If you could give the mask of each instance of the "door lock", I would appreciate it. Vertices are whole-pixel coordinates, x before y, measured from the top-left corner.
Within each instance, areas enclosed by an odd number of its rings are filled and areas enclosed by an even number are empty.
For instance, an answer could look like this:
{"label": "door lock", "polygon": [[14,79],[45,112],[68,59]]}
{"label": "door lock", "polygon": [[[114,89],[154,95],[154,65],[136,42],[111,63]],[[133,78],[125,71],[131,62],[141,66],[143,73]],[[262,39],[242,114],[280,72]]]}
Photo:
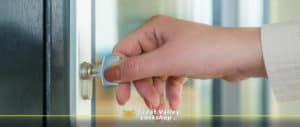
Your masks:
{"label": "door lock", "polygon": [[101,63],[97,65],[86,62],[81,63],[80,66],[79,74],[81,82],[81,95],[83,99],[91,99],[92,93],[92,87],[93,86],[89,85],[93,83],[85,83],[82,81],[90,82],[93,78],[98,77],[100,78],[102,87],[106,87],[117,86],[118,84],[119,83],[107,81],[104,76],[104,70],[106,69],[117,62],[121,60],[121,58],[120,56],[112,55],[110,56],[106,56],[102,58]]}
{"label": "door lock", "polygon": [[83,80],[90,80],[98,73],[97,69],[97,65],[91,64],[87,62],[84,62],[80,64],[80,72],[79,70],[80,74],[80,79]]}

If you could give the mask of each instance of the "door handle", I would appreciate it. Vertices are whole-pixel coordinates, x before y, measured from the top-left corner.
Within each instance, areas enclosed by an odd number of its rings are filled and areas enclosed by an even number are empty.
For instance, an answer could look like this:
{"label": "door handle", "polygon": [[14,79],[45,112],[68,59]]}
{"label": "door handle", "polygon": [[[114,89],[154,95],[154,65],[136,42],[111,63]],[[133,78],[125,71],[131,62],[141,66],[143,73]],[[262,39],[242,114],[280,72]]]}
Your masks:
{"label": "door handle", "polygon": [[[98,65],[89,63],[88,62],[84,62],[80,64],[80,71],[79,69],[80,80],[85,81],[90,81],[94,79],[92,78],[99,77],[101,81],[101,85],[104,87],[111,87],[116,86],[119,84],[116,82],[111,82],[105,79],[104,74],[104,70],[106,69],[117,62],[121,60],[121,57],[116,55],[112,55],[108,56],[104,56]],[[83,99],[91,99],[93,90],[92,86],[88,85],[88,83],[81,83],[81,95]]]}

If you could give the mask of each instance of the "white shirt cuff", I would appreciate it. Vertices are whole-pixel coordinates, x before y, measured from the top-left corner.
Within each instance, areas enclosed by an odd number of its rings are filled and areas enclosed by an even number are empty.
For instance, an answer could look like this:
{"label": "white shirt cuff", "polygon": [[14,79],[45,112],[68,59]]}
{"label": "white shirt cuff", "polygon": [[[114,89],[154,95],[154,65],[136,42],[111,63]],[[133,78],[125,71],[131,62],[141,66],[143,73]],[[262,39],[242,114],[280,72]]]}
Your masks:
{"label": "white shirt cuff", "polygon": [[276,98],[279,102],[299,100],[300,98],[300,22],[289,22],[287,23],[283,23],[267,25],[262,28],[261,33],[262,45],[264,60],[268,76],[268,79],[273,91]]}

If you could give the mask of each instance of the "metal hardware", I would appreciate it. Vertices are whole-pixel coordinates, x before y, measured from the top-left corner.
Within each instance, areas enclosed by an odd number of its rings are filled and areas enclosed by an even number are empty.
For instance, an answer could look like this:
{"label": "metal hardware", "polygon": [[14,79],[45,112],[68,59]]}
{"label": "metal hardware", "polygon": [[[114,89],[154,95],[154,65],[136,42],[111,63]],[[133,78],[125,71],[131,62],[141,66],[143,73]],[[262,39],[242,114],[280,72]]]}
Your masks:
{"label": "metal hardware", "polygon": [[83,100],[90,100],[92,99],[93,91],[93,87],[92,82],[94,81],[90,80],[80,80],[80,90],[81,96]]}
{"label": "metal hardware", "polygon": [[87,62],[84,62],[80,64],[80,71],[79,69],[80,77],[80,90],[81,96],[83,100],[90,100],[92,97],[93,90],[92,81],[93,78],[97,72],[95,68],[96,68],[96,66]]}
{"label": "metal hardware", "polygon": [[84,62],[80,64],[80,79],[85,80],[90,80],[94,77],[95,77],[98,72],[97,70],[97,66],[89,63],[88,62]]}
{"label": "metal hardware", "polygon": [[101,61],[100,65],[96,65],[86,62],[81,63],[79,72],[80,78],[81,79],[80,82],[81,86],[80,87],[81,91],[81,95],[83,99],[88,100],[86,99],[91,99],[92,95],[92,85],[90,85],[94,77],[98,77],[101,79],[101,83],[103,87],[117,86],[119,84],[115,82],[110,82],[105,79],[103,74],[105,69],[106,69],[113,64],[119,61],[121,58],[120,56],[116,56],[112,55],[113,56],[107,56],[103,57],[102,61]]}

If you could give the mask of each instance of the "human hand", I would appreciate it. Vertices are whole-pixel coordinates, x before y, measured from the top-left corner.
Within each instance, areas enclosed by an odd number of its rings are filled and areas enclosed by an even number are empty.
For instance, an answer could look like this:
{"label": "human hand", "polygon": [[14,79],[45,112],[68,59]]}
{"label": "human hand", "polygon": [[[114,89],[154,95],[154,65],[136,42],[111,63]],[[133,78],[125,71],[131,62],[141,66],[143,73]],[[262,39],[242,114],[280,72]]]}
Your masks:
{"label": "human hand", "polygon": [[174,110],[178,108],[180,102],[180,98],[182,86],[186,77],[203,79],[214,78],[222,78],[229,81],[238,81],[250,77],[266,77],[265,67],[264,66],[261,46],[260,41],[260,28],[227,28],[217,27],[186,21],[164,16],[154,16],[144,24],[132,32],[131,32],[118,43],[113,50],[113,54],[122,56],[124,59],[117,64],[105,70],[104,76],[107,80],[114,81],[121,81],[120,85],[116,89],[116,97],[119,104],[123,105],[128,101],[130,94],[130,85],[129,81],[133,81],[134,85],[141,96],[145,101],[146,105],[151,109],[162,109],[166,107],[163,100],[164,94],[164,80],[166,80],[166,94],[170,108]]}

